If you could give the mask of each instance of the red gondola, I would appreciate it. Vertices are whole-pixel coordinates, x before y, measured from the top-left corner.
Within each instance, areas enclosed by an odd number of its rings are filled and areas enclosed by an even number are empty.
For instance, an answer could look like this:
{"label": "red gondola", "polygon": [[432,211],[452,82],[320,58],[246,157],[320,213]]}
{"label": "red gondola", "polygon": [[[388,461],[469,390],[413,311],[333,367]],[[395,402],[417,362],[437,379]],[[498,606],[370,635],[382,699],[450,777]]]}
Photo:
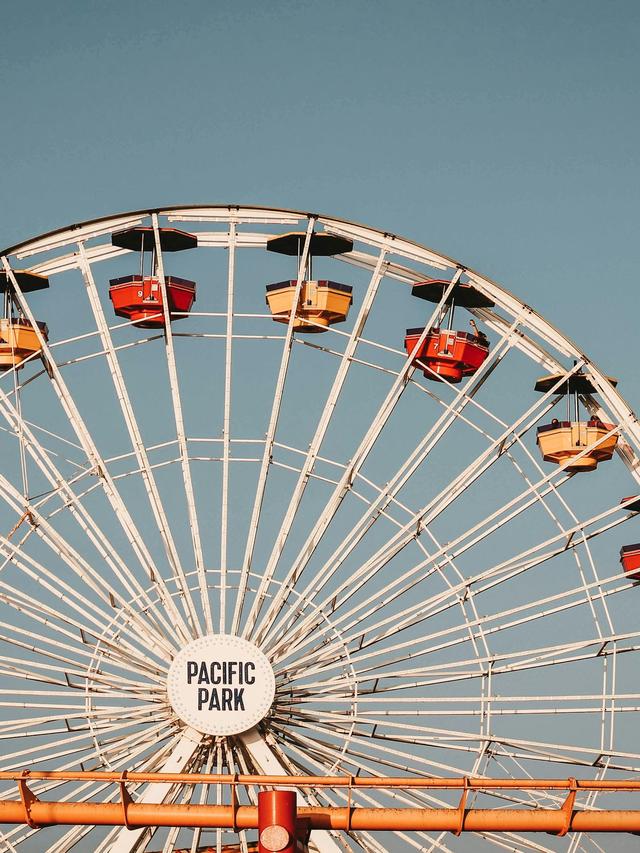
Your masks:
{"label": "red gondola", "polygon": [[626,576],[634,580],[640,580],[640,543],[623,546],[620,551],[620,561],[624,569]]}
{"label": "red gondola", "polygon": [[[474,333],[456,330],[454,320],[456,307],[463,307],[468,309],[493,307],[494,303],[471,283],[459,280],[455,284],[443,279],[429,279],[416,283],[412,288],[412,296],[434,303],[442,303],[445,292],[449,291],[437,326],[433,327],[414,356],[413,364],[422,369],[426,378],[435,381],[446,380],[451,383],[459,383],[463,377],[473,375],[487,358],[489,351],[489,340],[477,327],[474,321],[470,321]],[[405,346],[408,356],[412,352],[425,328],[414,328],[406,331]]]}
{"label": "red gondola", "polygon": [[[135,326],[143,328],[156,328],[165,326],[162,291],[158,278],[151,276],[132,275],[110,280],[109,296],[114,306],[115,315],[131,320]],[[189,312],[195,300],[196,282],[168,275],[165,280],[170,318],[173,320]]]}
{"label": "red gondola", "polygon": [[[487,338],[480,333],[474,334],[454,330],[433,328],[425,338],[419,350],[415,353],[413,363],[422,370],[426,378],[439,382],[441,377],[452,383],[459,383],[464,376],[473,375],[488,356],[489,346]],[[409,356],[413,350],[423,332],[423,328],[407,329],[405,340],[405,348]]]}
{"label": "red gondola", "polygon": [[[134,326],[144,328],[162,328],[166,325],[163,301],[163,291],[157,269],[156,236],[153,227],[137,226],[111,235],[113,245],[141,253],[141,266],[140,273],[110,280],[109,294],[116,315],[130,320]],[[196,282],[174,276],[164,276],[170,320],[178,319],[189,313],[196,298]],[[194,235],[172,228],[159,228],[158,239],[162,253],[183,251],[197,246],[197,239]],[[144,252],[151,252],[151,275],[146,275],[144,271]]]}

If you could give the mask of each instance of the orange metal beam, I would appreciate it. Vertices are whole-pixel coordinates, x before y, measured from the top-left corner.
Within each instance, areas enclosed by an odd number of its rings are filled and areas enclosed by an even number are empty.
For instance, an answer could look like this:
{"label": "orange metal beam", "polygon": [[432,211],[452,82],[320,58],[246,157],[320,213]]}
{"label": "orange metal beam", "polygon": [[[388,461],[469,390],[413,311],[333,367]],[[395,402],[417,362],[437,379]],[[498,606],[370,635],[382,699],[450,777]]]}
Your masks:
{"label": "orange metal beam", "polygon": [[298,787],[434,789],[501,790],[505,789],[526,790],[563,790],[576,789],[590,791],[640,791],[640,779],[616,780],[536,779],[497,779],[478,777],[384,777],[352,776],[325,776],[295,775],[291,776],[222,774],[120,772],[86,771],[27,771],[18,772],[0,771],[0,781],[41,780],[91,781],[120,783],[163,782],[191,784],[212,784]]}
{"label": "orange metal beam", "polygon": [[[491,831],[543,832],[561,835],[567,832],[621,832],[640,833],[640,811],[575,811],[563,809],[433,809],[343,808],[308,806],[297,809],[298,818],[307,822],[312,829],[355,830],[382,831],[386,830],[459,832],[466,831],[486,832]],[[31,795],[20,800],[0,801],[0,824],[28,824],[33,827],[52,825],[126,825],[130,827],[156,826],[255,829],[258,825],[258,809],[254,806],[238,806],[183,804],[50,802],[40,801]]]}
{"label": "orange metal beam", "polygon": [[[345,808],[303,807],[297,810],[298,821],[308,829],[361,830],[449,831],[458,834],[464,831],[509,831],[554,833],[561,836],[569,832],[640,832],[640,810],[622,810],[574,811],[577,790],[611,792],[640,791],[640,780],[512,779],[393,777],[364,777],[268,776],[238,775],[44,771],[0,772],[0,779],[16,781],[20,799],[0,801],[0,824],[27,824],[32,827],[61,824],[74,825],[123,825],[129,827],[164,826],[252,829],[258,828],[258,807],[238,805],[236,796],[232,794],[232,805],[133,803],[125,783],[178,782],[189,784],[226,784],[234,788],[239,785],[306,787],[462,789],[462,796],[458,808],[430,809],[408,808],[397,809],[349,807]],[[566,790],[568,795],[560,809],[466,809],[469,790],[505,790]],[[112,803],[40,801],[26,783],[38,780],[73,780],[112,782],[120,787],[120,800]]]}

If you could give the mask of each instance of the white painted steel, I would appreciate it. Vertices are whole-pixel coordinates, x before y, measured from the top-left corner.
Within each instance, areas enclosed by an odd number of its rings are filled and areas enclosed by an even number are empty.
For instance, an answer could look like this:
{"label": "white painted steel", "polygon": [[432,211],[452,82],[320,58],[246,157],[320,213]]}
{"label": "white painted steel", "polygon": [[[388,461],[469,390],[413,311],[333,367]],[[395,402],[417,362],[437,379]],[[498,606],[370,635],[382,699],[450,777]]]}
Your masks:
{"label": "white painted steel", "polygon": [[[49,341],[38,332],[42,352],[0,376],[0,730],[4,768],[196,769],[217,772],[503,775],[510,776],[639,773],[640,755],[635,742],[640,696],[633,674],[640,651],[640,633],[631,619],[637,590],[618,568],[617,548],[640,537],[632,531],[637,514],[619,500],[640,490],[640,429],[634,413],[584,352],[515,296],[463,264],[395,235],[318,214],[253,207],[201,206],[128,213],[54,232],[3,252],[2,262],[23,318],[49,320]],[[190,734],[167,702],[166,679],[171,659],[193,636],[226,632],[246,637],[268,654],[277,678],[272,711],[253,732],[226,738]],[[305,234],[293,299],[300,299],[314,229],[354,240],[353,250],[316,263],[321,275],[352,283],[354,304],[347,322],[314,336],[274,323],[264,307],[264,288],[289,262],[265,252],[268,238],[289,229]],[[432,382],[402,347],[405,326],[423,326],[418,346],[443,320],[445,301],[462,276],[492,300],[496,307],[455,311],[460,329],[471,317],[491,335],[491,353],[479,370],[456,385]],[[581,404],[619,436],[617,457],[585,475],[541,461],[534,429],[564,407],[558,393],[564,377],[585,371],[599,393]],[[219,849],[234,837],[246,851],[251,833],[13,828],[0,835],[0,849],[69,851]],[[153,230],[166,329],[144,331],[113,317],[106,284],[140,262],[137,254],[111,245],[110,234],[141,223]],[[462,850],[459,840],[439,834],[320,833],[311,838],[317,851]],[[171,256],[171,270],[198,281],[198,311],[170,323],[160,229],[168,225],[196,233],[198,248]],[[592,851],[593,839],[552,840],[488,833],[478,842],[494,849]],[[428,792],[356,791],[353,805],[451,805]],[[227,791],[182,787],[137,791],[147,801],[229,802]],[[32,785],[39,795],[114,800],[114,788],[87,782],[61,787],[45,782]],[[33,272],[52,278],[49,292],[25,296],[14,273],[27,259]],[[439,305],[409,298],[408,287],[431,276],[447,280]],[[494,804],[561,805],[558,796],[509,792],[491,798]],[[304,802],[345,806],[347,792],[305,790]],[[533,394],[537,374],[561,374],[551,391]],[[240,791],[241,802],[257,802],[251,786]],[[605,800],[588,794],[581,804],[598,808]]]}
{"label": "white painted steel", "polygon": [[223,454],[221,505],[220,566],[220,602],[219,629],[222,634],[226,630],[227,610],[226,594],[227,590],[227,552],[229,512],[228,513],[229,497],[231,405],[232,401],[232,358],[233,336],[233,312],[236,240],[236,224],[232,221],[229,228],[228,252],[227,307],[225,343],[224,406],[222,430]]}
{"label": "white painted steel", "polygon": [[[192,544],[200,591],[200,602],[204,612],[205,633],[213,633],[213,627],[210,600],[207,587],[200,529],[195,501],[183,414],[173,340],[169,303],[164,271],[163,254],[161,246],[158,221],[158,216],[154,212],[152,220],[154,234],[156,271],[162,295],[162,305],[165,327],[165,347],[178,445],[180,453],[181,468],[187,505]],[[192,607],[191,613],[194,624],[194,637],[202,633],[197,614]]]}
{"label": "white painted steel", "polygon": [[88,257],[83,244],[78,247],[81,269],[109,368],[136,457],[142,476],[152,510],[174,573],[178,580],[189,615],[192,630],[196,629],[198,621],[179,556],[169,525],[167,517],[149,461],[148,456],[134,412],[108,326],[93,277]]}
{"label": "white painted steel", "polygon": [[[270,416],[266,435],[259,477],[252,511],[244,557],[240,591],[237,598],[232,627],[232,632],[237,633],[239,629],[248,577],[251,571],[253,555],[265,493],[267,479],[272,458],[272,450],[279,418],[282,399],[290,358],[296,314],[292,311],[288,322]],[[316,220],[310,217],[307,228],[303,248],[299,261],[296,284],[291,303],[297,306],[300,300],[300,295],[309,256],[310,243]]]}

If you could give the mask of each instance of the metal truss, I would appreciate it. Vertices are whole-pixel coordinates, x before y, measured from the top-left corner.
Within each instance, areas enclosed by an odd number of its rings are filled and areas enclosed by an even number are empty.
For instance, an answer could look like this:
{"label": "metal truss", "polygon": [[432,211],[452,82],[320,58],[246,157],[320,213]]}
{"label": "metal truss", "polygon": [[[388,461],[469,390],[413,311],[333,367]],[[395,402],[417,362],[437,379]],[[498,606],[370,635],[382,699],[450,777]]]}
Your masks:
{"label": "metal truss", "polygon": [[[258,790],[267,779],[300,776],[299,812],[314,818],[310,849],[329,851],[461,850],[456,831],[478,832],[478,843],[497,849],[597,851],[592,835],[607,824],[606,793],[640,770],[636,731],[639,712],[635,586],[618,568],[619,546],[635,539],[633,495],[640,491],[640,425],[622,395],[582,350],[524,302],[466,265],[396,235],[315,213],[253,207],[203,206],[132,212],[59,230],[2,251],[2,267],[23,317],[50,325],[39,354],[0,376],[0,737],[3,741],[1,809],[16,824],[0,833],[0,850],[93,851],[252,849]],[[181,724],[166,700],[166,672],[175,653],[195,636],[214,632],[238,634],[259,645],[273,663],[278,688],[271,713],[256,729],[234,738],[205,737]],[[264,285],[285,276],[301,291],[313,231],[352,239],[353,250],[326,260],[326,275],[353,285],[354,304],[348,322],[313,336],[274,322],[264,306]],[[423,327],[418,347],[442,320],[447,297],[462,277],[495,304],[456,313],[461,327],[473,318],[490,336],[490,357],[459,385],[429,381],[402,347],[406,326]],[[581,401],[618,436],[616,458],[587,475],[542,462],[535,441],[536,427],[555,416],[567,376],[586,372],[598,393]],[[129,271],[135,255],[110,243],[113,233],[142,223],[153,230],[166,329],[146,331],[113,316],[107,281]],[[175,272],[198,281],[197,302],[188,317],[169,322],[166,276]],[[302,251],[293,268],[265,251],[268,238],[289,229],[304,233]],[[162,251],[160,229],[169,225],[197,235],[198,248],[172,257]],[[437,305],[411,298],[411,285],[435,276],[448,282]],[[59,817],[92,803],[90,820],[44,828],[47,799]],[[48,293],[24,293],[15,272],[26,268],[51,280]],[[541,373],[559,374],[551,390],[535,395],[532,386]],[[15,800],[15,782],[25,765],[32,769],[22,800]],[[463,785],[465,817],[450,795]],[[179,823],[178,816],[191,809],[201,823]],[[387,824],[395,808],[404,812],[405,823]],[[537,829],[557,835],[552,840],[523,834]],[[542,773],[565,781],[531,782]],[[388,836],[377,836],[384,810]],[[568,792],[566,778],[584,777]],[[236,779],[232,804],[227,775]]]}

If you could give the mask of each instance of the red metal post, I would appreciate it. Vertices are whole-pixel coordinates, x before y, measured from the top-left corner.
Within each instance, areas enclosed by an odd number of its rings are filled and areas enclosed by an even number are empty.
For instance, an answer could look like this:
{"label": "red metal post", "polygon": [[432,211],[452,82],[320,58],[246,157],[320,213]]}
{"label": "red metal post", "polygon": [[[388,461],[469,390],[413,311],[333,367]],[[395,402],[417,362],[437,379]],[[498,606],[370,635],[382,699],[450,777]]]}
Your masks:
{"label": "red metal post", "polygon": [[274,791],[261,791],[258,796],[258,811],[259,853],[296,853],[297,846],[296,831],[297,808],[295,791]]}

